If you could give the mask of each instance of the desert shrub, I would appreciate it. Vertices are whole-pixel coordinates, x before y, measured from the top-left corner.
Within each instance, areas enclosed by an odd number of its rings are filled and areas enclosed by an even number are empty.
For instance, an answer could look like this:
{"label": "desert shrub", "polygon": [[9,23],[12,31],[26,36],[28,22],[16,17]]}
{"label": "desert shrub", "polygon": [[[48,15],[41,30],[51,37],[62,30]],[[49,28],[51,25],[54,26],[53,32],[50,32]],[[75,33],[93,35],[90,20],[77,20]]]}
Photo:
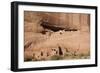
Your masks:
{"label": "desert shrub", "polygon": [[30,58],[26,58],[28,59],[24,59],[24,61],[32,61],[32,59]]}
{"label": "desert shrub", "polygon": [[56,55],[55,55],[51,57],[51,60],[59,60],[63,59],[63,57]]}

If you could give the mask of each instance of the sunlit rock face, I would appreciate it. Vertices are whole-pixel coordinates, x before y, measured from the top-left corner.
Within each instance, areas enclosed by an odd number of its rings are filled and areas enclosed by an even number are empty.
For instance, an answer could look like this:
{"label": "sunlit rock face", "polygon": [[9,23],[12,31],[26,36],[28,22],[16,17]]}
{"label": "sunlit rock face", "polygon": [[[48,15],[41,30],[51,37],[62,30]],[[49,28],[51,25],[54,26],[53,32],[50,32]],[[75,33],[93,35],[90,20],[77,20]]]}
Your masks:
{"label": "sunlit rock face", "polygon": [[90,56],[90,16],[89,14],[75,13],[70,13],[46,12],[38,12],[28,11],[24,11],[24,52],[25,50],[24,57],[25,61],[34,61],[49,60],[58,59],[56,60],[63,59],[76,59],[89,58]]}

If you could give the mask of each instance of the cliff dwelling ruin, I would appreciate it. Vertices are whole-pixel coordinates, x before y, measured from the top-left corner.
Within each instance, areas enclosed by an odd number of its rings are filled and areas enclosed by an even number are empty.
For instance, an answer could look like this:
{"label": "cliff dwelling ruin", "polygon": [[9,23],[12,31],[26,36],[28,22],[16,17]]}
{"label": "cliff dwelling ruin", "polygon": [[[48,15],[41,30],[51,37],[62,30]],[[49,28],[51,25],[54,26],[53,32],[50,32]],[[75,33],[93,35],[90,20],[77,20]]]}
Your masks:
{"label": "cliff dwelling ruin", "polygon": [[24,11],[24,61],[38,61],[55,60],[59,60],[76,59],[86,59],[90,58],[90,16],[89,14],[77,13],[70,13],[52,12],[40,12],[28,11]]}

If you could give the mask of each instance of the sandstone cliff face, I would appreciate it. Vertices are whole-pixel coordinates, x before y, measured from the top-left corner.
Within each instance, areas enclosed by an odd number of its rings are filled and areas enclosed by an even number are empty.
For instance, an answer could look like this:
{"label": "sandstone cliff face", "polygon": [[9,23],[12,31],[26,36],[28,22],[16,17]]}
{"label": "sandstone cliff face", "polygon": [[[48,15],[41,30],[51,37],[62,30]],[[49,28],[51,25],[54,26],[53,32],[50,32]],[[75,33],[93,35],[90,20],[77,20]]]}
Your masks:
{"label": "sandstone cliff face", "polygon": [[[85,14],[73,13],[51,13],[47,12],[49,13],[45,12],[33,12],[29,11],[31,12],[25,11],[25,16],[24,14],[25,20],[24,19],[25,23],[25,27],[26,25],[25,31],[32,31],[32,29],[34,33],[35,31],[39,32],[37,31],[41,29],[42,30],[43,30],[41,26],[40,25],[43,21],[46,22],[47,22],[53,26],[56,26],[54,25],[66,28],[75,28],[79,30],[88,30],[90,29],[86,29],[83,27],[89,28],[90,24],[89,21],[90,23],[89,14]],[[31,30],[28,30],[28,26],[30,29]]]}
{"label": "sandstone cliff face", "polygon": [[89,29],[90,25],[90,16],[89,14],[71,13],[63,13],[39,12],[25,11],[24,14],[24,34],[25,32],[24,37],[25,37],[24,42],[24,51],[25,49],[24,57],[25,61],[31,60],[36,61],[43,60],[64,59],[74,59],[89,58],[90,54],[89,51],[90,53],[90,27]]}

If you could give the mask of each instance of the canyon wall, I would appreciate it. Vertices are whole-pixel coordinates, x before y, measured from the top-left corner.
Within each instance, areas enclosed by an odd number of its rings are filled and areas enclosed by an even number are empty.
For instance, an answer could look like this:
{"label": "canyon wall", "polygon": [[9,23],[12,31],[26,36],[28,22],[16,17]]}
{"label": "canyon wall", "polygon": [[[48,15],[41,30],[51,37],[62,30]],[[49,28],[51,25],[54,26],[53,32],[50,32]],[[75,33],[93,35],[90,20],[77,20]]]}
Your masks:
{"label": "canyon wall", "polygon": [[44,29],[39,25],[43,22],[42,21],[50,23],[52,26],[55,25],[66,28],[75,28],[79,30],[89,31],[89,29],[88,29],[90,25],[90,18],[89,20],[90,15],[89,14],[75,13],[55,13],[51,12],[53,13],[47,12],[39,12],[25,11],[24,15],[25,19],[24,22],[25,20],[25,31],[36,32],[38,32]]}
{"label": "canyon wall", "polygon": [[24,14],[24,48],[25,52],[24,53],[24,57],[25,61],[32,60],[49,60],[53,57],[51,56],[56,56],[56,59],[65,59],[72,58],[70,59],[77,58],[88,58],[90,55],[90,16],[89,14],[75,13],[63,13],[45,12],[41,12],[25,11]]}

